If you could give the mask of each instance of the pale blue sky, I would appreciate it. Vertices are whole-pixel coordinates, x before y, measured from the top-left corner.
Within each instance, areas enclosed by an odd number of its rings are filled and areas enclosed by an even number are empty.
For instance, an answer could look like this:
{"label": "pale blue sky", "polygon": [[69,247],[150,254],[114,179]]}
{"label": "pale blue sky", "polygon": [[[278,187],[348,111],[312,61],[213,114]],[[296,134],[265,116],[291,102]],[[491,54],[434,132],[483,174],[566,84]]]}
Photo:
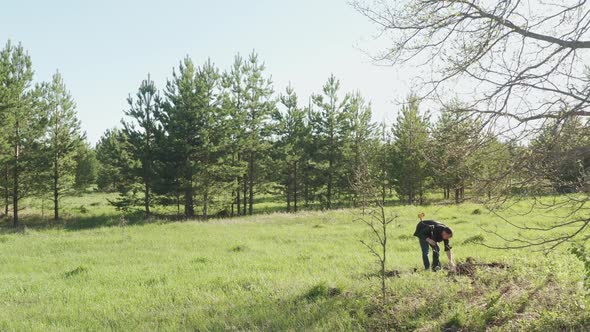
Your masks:
{"label": "pale blue sky", "polygon": [[301,104],[306,104],[310,93],[319,91],[331,72],[340,78],[345,91],[359,90],[372,103],[375,121],[392,120],[397,112],[398,106],[391,103],[409,94],[408,76],[393,69],[372,65],[367,57],[354,46],[376,51],[374,42],[369,42],[377,29],[349,6],[345,0],[297,0],[271,1],[267,0],[181,1],[12,1],[3,4],[0,14],[0,42],[3,47],[7,39],[22,43],[32,57],[36,81],[47,81],[58,68],[77,103],[78,113],[90,142],[95,143],[105,130],[119,124],[128,94],[134,93],[149,71],[159,87],[163,87],[172,70],[184,56],[188,55],[199,65],[209,57],[223,70],[228,69],[236,52],[246,55],[255,49],[267,66],[267,73],[272,75],[276,91],[283,91],[290,80],[299,96]]}

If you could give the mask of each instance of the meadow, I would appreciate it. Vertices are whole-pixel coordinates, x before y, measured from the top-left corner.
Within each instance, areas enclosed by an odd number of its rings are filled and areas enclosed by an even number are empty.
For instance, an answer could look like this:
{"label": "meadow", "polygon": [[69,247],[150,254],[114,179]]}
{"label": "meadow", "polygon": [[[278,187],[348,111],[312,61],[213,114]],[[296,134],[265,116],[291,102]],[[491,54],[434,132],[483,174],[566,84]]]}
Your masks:
{"label": "meadow", "polygon": [[[31,201],[23,212],[26,227],[17,231],[8,226],[8,219],[1,222],[0,233],[0,331],[92,331],[101,330],[134,331],[158,330],[169,331],[307,331],[382,330],[405,331],[504,331],[533,330],[544,331],[587,330],[590,325],[589,297],[583,287],[583,265],[567,250],[571,247],[566,244],[547,254],[530,249],[516,250],[493,250],[480,244],[502,244],[501,240],[485,231],[492,228],[511,236],[522,236],[480,205],[474,204],[387,207],[387,213],[398,216],[390,228],[387,268],[389,272],[387,299],[380,298],[378,264],[359,240],[372,240],[368,227],[357,220],[360,210],[306,211],[295,214],[274,212],[246,217],[199,221],[140,220],[122,216],[107,203],[108,194],[87,194],[64,200],[64,220],[56,223],[46,219],[38,201]],[[463,262],[468,258],[493,266],[479,266],[470,275],[423,271],[417,239],[412,236],[419,211],[452,227],[456,233],[451,241],[456,260]],[[528,218],[540,224],[551,217],[533,213],[515,218]]]}

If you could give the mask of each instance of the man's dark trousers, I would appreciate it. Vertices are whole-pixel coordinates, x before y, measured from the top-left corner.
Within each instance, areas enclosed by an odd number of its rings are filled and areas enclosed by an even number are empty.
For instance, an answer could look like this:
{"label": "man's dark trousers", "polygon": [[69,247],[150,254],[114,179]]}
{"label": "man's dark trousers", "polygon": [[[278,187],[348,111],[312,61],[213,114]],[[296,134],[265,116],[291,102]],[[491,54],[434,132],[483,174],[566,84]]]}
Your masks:
{"label": "man's dark trousers", "polygon": [[[428,258],[430,244],[425,240],[421,239],[419,240],[422,253],[422,256],[425,269],[427,270],[430,268],[430,264],[429,257]],[[433,250],[433,270],[440,267],[439,255],[440,249],[438,245],[438,244],[432,248]]]}

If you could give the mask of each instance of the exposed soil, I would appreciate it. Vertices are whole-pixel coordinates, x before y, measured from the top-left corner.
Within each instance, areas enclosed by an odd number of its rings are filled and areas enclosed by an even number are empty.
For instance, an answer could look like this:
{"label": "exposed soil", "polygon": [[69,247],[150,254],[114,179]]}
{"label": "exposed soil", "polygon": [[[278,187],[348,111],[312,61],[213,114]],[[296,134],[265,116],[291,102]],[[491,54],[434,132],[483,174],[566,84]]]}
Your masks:
{"label": "exposed soil", "polygon": [[478,262],[472,257],[468,257],[465,262],[457,263],[455,271],[450,271],[449,274],[454,275],[459,275],[473,277],[478,269],[478,268],[485,267],[492,268],[509,269],[510,267],[509,265],[499,262],[482,263]]}

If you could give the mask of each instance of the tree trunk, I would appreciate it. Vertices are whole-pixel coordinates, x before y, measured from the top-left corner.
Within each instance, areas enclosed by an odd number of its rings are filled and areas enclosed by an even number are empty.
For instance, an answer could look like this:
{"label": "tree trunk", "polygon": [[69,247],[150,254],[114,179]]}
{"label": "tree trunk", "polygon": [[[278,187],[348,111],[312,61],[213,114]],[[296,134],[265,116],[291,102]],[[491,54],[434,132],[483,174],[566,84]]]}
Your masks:
{"label": "tree trunk", "polygon": [[190,218],[195,216],[194,215],[194,200],[193,195],[194,197],[194,191],[192,181],[190,179],[188,187],[185,188],[185,216]]}
{"label": "tree trunk", "polygon": [[[233,217],[234,217],[234,211],[235,205],[237,202],[237,197],[236,193],[235,188],[236,187],[232,186],[232,190],[231,197],[232,198],[230,216]],[[232,165],[235,165],[235,156],[236,155],[232,154]],[[239,181],[238,182],[239,184]]]}
{"label": "tree trunk", "polygon": [[255,166],[254,159],[254,154],[253,152],[250,156],[250,161],[249,159],[250,164],[249,179],[249,215],[253,215],[253,209],[254,193],[253,189],[254,183],[254,164]]}
{"label": "tree trunk", "polygon": [[246,180],[248,175],[248,171],[247,170],[245,175],[244,173],[243,180],[243,210],[242,215],[246,215],[247,213],[247,201],[248,187],[248,183]]}
{"label": "tree trunk", "polygon": [[327,209],[331,209],[332,205],[331,203],[332,193],[332,175],[333,169],[332,170],[333,165],[333,162],[331,158],[330,158],[329,162],[329,166],[328,171],[329,172],[328,177],[327,199],[326,205],[327,203]]}
{"label": "tree trunk", "polygon": [[[150,140],[152,136],[150,128],[151,124],[146,126],[145,141],[145,165],[143,165],[144,169],[144,177],[145,195],[144,199],[146,218],[147,219],[151,218],[150,203],[150,184],[152,175],[152,158]],[[150,117],[151,113],[146,111],[147,123],[152,124]],[[149,74],[148,79],[149,81]]]}
{"label": "tree trunk", "polygon": [[386,287],[385,282],[386,276],[386,272],[385,267],[386,269],[387,237],[387,221],[385,216],[385,212],[383,207],[381,207],[381,220],[383,229],[382,248],[382,259],[381,263],[382,281],[382,290],[383,300],[385,303],[386,299]]}
{"label": "tree trunk", "polygon": [[177,211],[177,218],[181,217],[180,216],[180,191],[177,190],[176,195]]}
{"label": "tree trunk", "polygon": [[[237,183],[236,197],[237,215],[240,216],[241,214],[241,184],[240,180],[241,178],[240,176],[236,176],[236,185]],[[240,155],[238,152],[237,157],[237,161],[239,165],[240,159]],[[233,215],[233,205],[232,207],[232,217]]]}
{"label": "tree trunk", "polygon": [[231,198],[232,196],[232,201],[230,211],[230,217],[234,217],[234,211],[236,198],[235,195],[235,190],[232,189]]}
{"label": "tree trunk", "polygon": [[59,220],[59,180],[58,161],[58,157],[56,157],[54,161],[54,168],[53,181],[54,211],[54,220]]}
{"label": "tree trunk", "polygon": [[291,212],[291,175],[290,171],[288,171],[288,175],[286,189],[286,195],[287,209],[287,213]]}
{"label": "tree trunk", "polygon": [[4,177],[5,175],[4,192],[4,199],[5,206],[4,208],[5,216],[8,216],[9,210],[9,200],[10,196],[9,185],[9,169],[10,168],[6,167]]}
{"label": "tree trunk", "polygon": [[294,167],[294,175],[293,188],[294,208],[294,212],[297,212],[298,208],[297,207],[297,193],[298,189],[297,182],[297,162],[295,162]]}
{"label": "tree trunk", "polygon": [[236,195],[236,199],[237,215],[240,216],[241,214],[241,184],[240,179],[242,178],[238,176],[236,179],[237,185]]}
{"label": "tree trunk", "polygon": [[204,220],[207,220],[208,218],[208,186],[205,186],[205,187],[203,195],[203,216]]}
{"label": "tree trunk", "polygon": [[148,181],[144,182],[144,201],[146,218],[149,219],[151,215],[149,198],[150,194],[149,186],[147,182]]}
{"label": "tree trunk", "polygon": [[304,184],[304,207],[307,209],[309,206],[309,185],[307,177]]}
{"label": "tree trunk", "polygon": [[14,183],[13,188],[13,227],[19,227],[18,205],[18,201],[19,197],[18,193],[19,189],[19,152],[20,139],[19,126],[19,122],[17,119],[16,124],[16,136],[14,148],[14,152],[15,156],[13,174],[13,179]]}
{"label": "tree trunk", "polygon": [[386,195],[386,183],[387,182],[383,181],[382,186],[382,203],[385,207]]}

